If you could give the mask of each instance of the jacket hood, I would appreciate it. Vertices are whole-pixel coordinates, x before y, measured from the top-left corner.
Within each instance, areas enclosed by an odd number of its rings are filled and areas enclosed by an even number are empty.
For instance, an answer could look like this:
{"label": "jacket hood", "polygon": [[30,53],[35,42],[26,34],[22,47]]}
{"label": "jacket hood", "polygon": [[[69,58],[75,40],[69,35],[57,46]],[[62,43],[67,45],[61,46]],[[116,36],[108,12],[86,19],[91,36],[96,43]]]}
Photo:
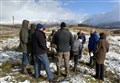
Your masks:
{"label": "jacket hood", "polygon": [[107,34],[103,33],[98,34],[100,35],[100,39],[106,39],[106,35]]}
{"label": "jacket hood", "polygon": [[31,24],[30,29],[35,29],[36,25],[35,24]]}
{"label": "jacket hood", "polygon": [[97,32],[94,32],[93,35],[97,35]]}
{"label": "jacket hood", "polygon": [[74,40],[77,40],[78,38],[78,36],[76,35],[74,35]]}
{"label": "jacket hood", "polygon": [[27,20],[23,20],[22,24],[22,28],[28,28],[29,21]]}

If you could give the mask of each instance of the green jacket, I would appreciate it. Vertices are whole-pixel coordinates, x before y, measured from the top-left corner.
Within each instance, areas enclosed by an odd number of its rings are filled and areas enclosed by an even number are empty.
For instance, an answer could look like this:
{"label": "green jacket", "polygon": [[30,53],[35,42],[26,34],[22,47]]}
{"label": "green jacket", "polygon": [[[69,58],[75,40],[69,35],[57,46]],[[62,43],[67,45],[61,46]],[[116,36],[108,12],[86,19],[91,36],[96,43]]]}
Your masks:
{"label": "green jacket", "polygon": [[19,51],[21,52],[28,53],[27,44],[28,46],[28,40],[29,32],[28,34],[29,29],[28,26],[29,21],[25,20],[24,20],[22,24],[22,27],[20,31],[20,38]]}

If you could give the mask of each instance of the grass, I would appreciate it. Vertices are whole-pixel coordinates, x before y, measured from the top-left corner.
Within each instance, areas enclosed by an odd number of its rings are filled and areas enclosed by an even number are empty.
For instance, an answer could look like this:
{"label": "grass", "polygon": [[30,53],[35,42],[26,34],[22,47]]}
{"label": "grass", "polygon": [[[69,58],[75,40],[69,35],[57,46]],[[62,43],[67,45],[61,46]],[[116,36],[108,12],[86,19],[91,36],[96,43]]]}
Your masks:
{"label": "grass", "polygon": [[11,38],[16,37],[14,36],[19,36],[19,31],[21,30],[17,28],[16,30],[16,28],[4,27],[2,28],[0,28],[0,41],[4,39]]}
{"label": "grass", "polygon": [[6,61],[5,63],[4,61],[0,67],[1,68],[3,72],[9,73],[10,72],[12,67],[13,67],[13,65],[10,61]]}
{"label": "grass", "polygon": [[[4,62],[2,66],[0,66],[0,77],[2,77],[12,74],[10,75],[14,76],[16,81],[18,82],[22,81],[22,82],[26,80],[27,79],[29,79],[31,83],[37,83],[42,81],[47,80],[47,78],[43,76],[37,79],[34,79],[32,76],[28,75],[24,75],[19,72],[21,71],[12,71],[12,68],[13,70],[15,66],[21,66],[21,63],[14,63],[8,62]],[[2,34],[0,34],[0,41],[1,43],[3,39],[12,38],[15,36],[19,36],[19,30],[21,30],[17,28],[17,29],[8,28],[6,29],[7,28],[3,29],[5,28],[1,29],[0,28],[0,32],[2,30]],[[68,29],[75,31],[77,31],[82,30],[86,32],[85,34],[89,34],[90,30],[94,29],[89,27],[85,27],[71,26],[73,27],[69,26]],[[105,77],[109,79],[110,81],[114,83],[115,81],[118,82],[119,82],[119,79],[117,78],[115,78],[114,74],[113,74],[109,71],[105,71]],[[94,80],[90,77],[85,77],[85,79],[86,79],[88,83],[92,83],[101,82],[98,80]],[[96,30],[98,33],[103,32],[104,32],[108,35],[110,35],[110,31],[107,29],[96,29]],[[83,54],[86,55],[87,55],[88,51],[88,49],[86,46],[83,50]],[[46,30],[47,32],[51,32],[53,30],[51,29],[56,29],[54,28],[47,28]],[[17,48],[15,47],[14,47],[10,49],[6,47],[5,51],[6,50],[11,50],[11,49],[15,50]],[[80,66],[85,65],[85,63],[81,63],[82,65]],[[57,77],[56,73],[54,73],[54,76]],[[33,71],[34,71],[32,68],[30,69]],[[56,30],[59,29],[58,27]],[[73,73],[72,71],[69,72]],[[63,71],[62,71],[63,73],[65,72]],[[48,33],[47,35],[49,35]]]}

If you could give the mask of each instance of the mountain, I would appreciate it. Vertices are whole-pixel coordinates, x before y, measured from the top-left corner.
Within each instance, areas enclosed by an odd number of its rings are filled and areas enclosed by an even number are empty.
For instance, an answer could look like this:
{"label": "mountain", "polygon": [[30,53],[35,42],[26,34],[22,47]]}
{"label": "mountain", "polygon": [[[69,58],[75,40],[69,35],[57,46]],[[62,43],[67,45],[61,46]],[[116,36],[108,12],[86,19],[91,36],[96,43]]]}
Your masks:
{"label": "mountain", "polygon": [[103,23],[101,23],[95,26],[99,27],[112,28],[120,28],[120,21],[117,21],[115,22]]}

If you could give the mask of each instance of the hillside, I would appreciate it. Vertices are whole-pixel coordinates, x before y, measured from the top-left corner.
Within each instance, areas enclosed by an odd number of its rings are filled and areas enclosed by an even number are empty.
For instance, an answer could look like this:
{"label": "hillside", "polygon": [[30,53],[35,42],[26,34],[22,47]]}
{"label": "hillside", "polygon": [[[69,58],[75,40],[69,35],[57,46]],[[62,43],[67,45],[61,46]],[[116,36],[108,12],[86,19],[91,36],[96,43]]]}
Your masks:
{"label": "hillside", "polygon": [[[19,43],[19,33],[20,29],[18,28],[17,28],[4,27],[0,28],[0,56],[2,56],[4,57],[0,57],[0,63],[1,61],[0,70],[0,82],[3,83],[15,82],[16,83],[48,83],[48,81],[46,78],[46,74],[44,70],[42,70],[42,77],[38,79],[34,79],[31,75],[22,75],[20,71],[21,71],[21,60],[22,54],[21,52],[17,52],[16,48],[18,47]],[[91,68],[85,64],[89,62],[89,58],[87,46],[89,37],[89,33],[92,28],[88,27],[87,27],[69,26],[68,29],[73,33],[71,34],[76,34],[79,30],[83,30],[84,34],[85,33],[87,40],[85,47],[83,51],[83,55],[81,59],[80,58],[79,63],[77,67],[77,74],[76,74],[72,71],[73,65],[73,61],[70,61],[70,68],[71,76],[67,78],[66,78],[63,76],[60,77],[62,78],[58,78],[59,82],[60,83],[100,83],[103,81],[99,80],[98,80],[91,76],[95,74],[95,72],[94,68]],[[111,34],[109,29],[96,29],[97,33],[104,32],[108,35],[108,40],[110,45],[110,49],[108,53],[107,54],[105,62],[105,81],[102,83],[119,83],[120,81],[120,62],[119,64],[120,58],[120,51],[119,53],[120,47],[120,36],[117,36],[112,33],[113,34]],[[57,79],[56,72],[56,68],[55,61],[51,60],[51,58],[49,58],[50,60],[50,66],[51,70],[54,74],[54,75]],[[59,26],[53,26],[55,27],[50,27],[46,28],[46,35],[48,36],[54,28],[56,30],[60,28]],[[34,72],[34,71],[32,66],[31,65],[32,73]],[[61,69],[64,74],[64,68],[61,68]],[[49,42],[46,43],[49,44]]]}

